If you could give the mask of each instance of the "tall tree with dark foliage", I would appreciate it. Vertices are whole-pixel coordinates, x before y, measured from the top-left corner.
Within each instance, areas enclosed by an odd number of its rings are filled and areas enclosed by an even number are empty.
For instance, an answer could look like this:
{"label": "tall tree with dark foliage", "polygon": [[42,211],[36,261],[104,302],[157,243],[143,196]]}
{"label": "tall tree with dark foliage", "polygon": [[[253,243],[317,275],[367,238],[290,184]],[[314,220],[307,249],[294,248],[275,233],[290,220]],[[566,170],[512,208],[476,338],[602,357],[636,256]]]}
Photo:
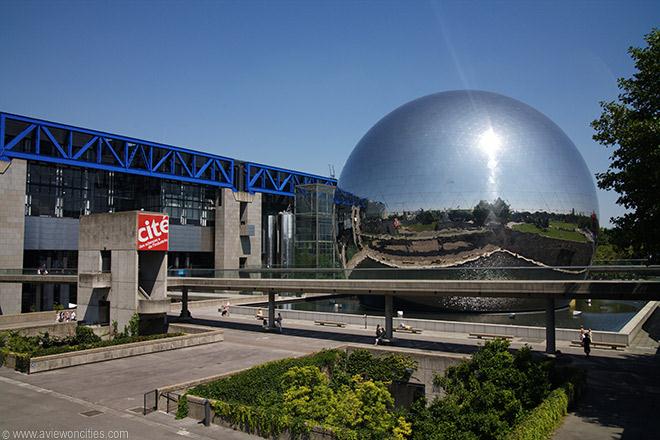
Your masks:
{"label": "tall tree with dark foliage", "polygon": [[637,72],[630,78],[618,78],[618,86],[621,91],[616,101],[601,102],[602,113],[599,119],[593,121],[591,125],[595,130],[594,140],[613,149],[610,166],[607,171],[596,175],[599,188],[616,191],[619,195],[617,202],[628,210],[624,215],[612,219],[614,227],[612,240],[621,248],[631,247],[637,257],[649,257],[657,262],[660,255],[660,29],[654,29],[644,37],[648,47],[630,47],[628,51],[634,61]]}

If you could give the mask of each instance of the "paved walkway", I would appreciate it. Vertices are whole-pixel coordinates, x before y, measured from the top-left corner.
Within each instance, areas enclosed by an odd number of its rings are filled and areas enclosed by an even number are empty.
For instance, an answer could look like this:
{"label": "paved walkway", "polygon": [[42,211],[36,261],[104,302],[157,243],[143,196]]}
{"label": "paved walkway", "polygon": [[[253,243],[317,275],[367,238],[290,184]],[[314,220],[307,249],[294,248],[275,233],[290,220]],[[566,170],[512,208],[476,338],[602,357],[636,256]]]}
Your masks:
{"label": "paved walkway", "polygon": [[[143,393],[156,388],[195,379],[238,370],[272,360],[299,355],[316,351],[320,346],[327,347],[338,346],[339,342],[329,340],[319,344],[302,344],[295,338],[268,334],[256,335],[252,332],[226,330],[224,342],[127,358],[28,375],[0,367],[0,431],[25,429],[40,430],[98,430],[127,429],[131,439],[163,439],[187,437],[195,438],[236,439],[259,438],[215,425],[207,428],[190,419],[178,421],[171,415],[158,412],[143,416],[133,411],[143,406]],[[98,415],[87,417],[80,413],[93,410],[100,411]]]}
{"label": "paved walkway", "polygon": [[660,340],[660,309],[656,309],[653,316],[649,319],[633,342],[639,345],[629,352],[615,358],[595,356],[589,359],[577,358],[577,361],[588,369],[588,391],[575,409],[569,413],[555,435],[556,440],[640,439],[657,440],[660,436],[660,355],[657,345]]}
{"label": "paved walkway", "polygon": [[[325,328],[306,322],[286,321],[283,334],[264,332],[258,323],[250,317],[231,317],[220,321],[216,310],[196,310],[192,313],[201,323],[225,329],[225,342],[51,371],[32,375],[26,375],[0,367],[0,429],[87,430],[127,430],[130,438],[163,439],[176,438],[257,439],[253,436],[214,425],[207,428],[190,419],[178,421],[171,416],[158,411],[144,416],[133,411],[143,405],[143,392],[167,385],[237,370],[270,360],[308,353],[348,343],[373,345],[373,330],[359,327]],[[582,403],[567,419],[556,435],[556,439],[625,438],[657,438],[659,423],[657,417],[660,396],[659,357],[654,354],[657,349],[657,332],[652,325],[647,332],[649,341],[655,341],[656,346],[617,352],[609,350],[594,350],[592,359],[586,360],[578,348],[560,345],[563,355],[568,361],[584,365],[590,370],[590,391]],[[397,346],[425,350],[467,353],[473,352],[482,341],[470,339],[464,334],[425,332],[421,335],[398,335]],[[511,345],[517,347],[529,342],[536,350],[543,350],[545,342],[516,340]],[[89,411],[99,411],[90,417],[82,414]],[[660,321],[657,311],[653,322]]]}

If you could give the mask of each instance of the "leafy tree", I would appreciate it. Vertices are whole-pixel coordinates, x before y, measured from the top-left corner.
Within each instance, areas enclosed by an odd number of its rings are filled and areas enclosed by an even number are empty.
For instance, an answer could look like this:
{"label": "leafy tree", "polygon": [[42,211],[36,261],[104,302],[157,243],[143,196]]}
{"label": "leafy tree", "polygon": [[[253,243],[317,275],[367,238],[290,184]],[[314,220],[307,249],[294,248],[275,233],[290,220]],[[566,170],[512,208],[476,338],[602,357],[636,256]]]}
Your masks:
{"label": "leafy tree", "polygon": [[507,223],[511,217],[510,208],[508,204],[500,198],[498,197],[492,205],[492,210],[495,215],[501,223]]}
{"label": "leafy tree", "polygon": [[503,224],[509,221],[511,217],[511,213],[509,205],[499,197],[492,203],[482,200],[475,206],[472,212],[475,224],[479,226],[484,225],[490,216],[492,220],[497,220],[498,222]]}
{"label": "leafy tree", "polygon": [[431,211],[420,210],[418,214],[416,216],[415,221],[416,223],[425,224],[430,224],[432,223],[437,219]]}
{"label": "leafy tree", "polygon": [[479,226],[483,226],[490,212],[490,207],[489,203],[482,199],[474,208],[472,212],[474,219],[475,224]]}
{"label": "leafy tree", "polygon": [[629,259],[632,257],[630,248],[620,248],[613,243],[611,230],[606,228],[601,228],[598,237],[598,244],[595,251],[594,260],[597,261],[612,261]]}
{"label": "leafy tree", "polygon": [[336,391],[331,387],[329,378],[316,366],[303,366],[290,368],[284,375],[282,379],[284,413],[294,420],[299,420],[304,427],[321,426],[332,430],[339,439],[353,440],[364,439],[383,440],[387,439],[404,440],[411,432],[410,424],[401,417],[396,416],[391,410],[394,402],[384,382],[364,380],[358,375],[352,377],[349,384],[343,385]]}
{"label": "leafy tree", "polygon": [[508,350],[508,342],[503,340],[494,340],[486,343],[470,360],[448,368],[444,376],[436,375],[434,383],[442,387],[446,394],[445,397],[436,399],[426,408],[425,402],[416,402],[411,411],[413,426],[413,440],[429,439],[496,439],[503,438],[525,413],[539,404],[549,394],[550,384],[548,364],[533,359],[531,351],[527,346],[512,354]]}
{"label": "leafy tree", "polygon": [[630,212],[614,219],[613,241],[622,248],[631,246],[638,256],[658,255],[660,251],[660,169],[660,30],[654,29],[644,37],[649,46],[641,48],[630,47],[628,52],[634,61],[637,72],[630,78],[620,78],[617,82],[621,92],[616,101],[601,102],[602,112],[601,117],[590,124],[596,131],[593,139],[607,147],[614,147],[611,157],[611,164],[607,171],[596,175],[599,188],[616,191],[619,195],[617,202]]}

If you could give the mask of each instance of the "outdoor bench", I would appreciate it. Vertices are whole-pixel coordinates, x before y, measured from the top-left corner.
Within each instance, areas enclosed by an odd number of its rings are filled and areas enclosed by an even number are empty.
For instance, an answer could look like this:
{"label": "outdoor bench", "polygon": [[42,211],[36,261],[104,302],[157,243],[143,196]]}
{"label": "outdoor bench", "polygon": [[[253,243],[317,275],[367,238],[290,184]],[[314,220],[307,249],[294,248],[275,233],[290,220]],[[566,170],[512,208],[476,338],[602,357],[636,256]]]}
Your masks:
{"label": "outdoor bench", "polygon": [[332,321],[323,321],[317,320],[313,322],[317,325],[326,326],[326,325],[331,326],[344,327],[347,325],[346,324],[342,322]]}
{"label": "outdoor bench", "polygon": [[416,334],[420,334],[422,333],[422,329],[412,328],[400,328],[398,327],[394,329],[394,331],[399,332],[411,333]]}
{"label": "outdoor bench", "polygon": [[512,340],[514,337],[510,335],[491,334],[489,333],[470,333],[469,336],[478,338],[479,339],[483,339],[487,338],[494,339],[498,338]]}
{"label": "outdoor bench", "polygon": [[[591,346],[595,348],[611,348],[612,350],[616,350],[619,348],[624,349],[628,346],[626,344],[616,343],[599,342],[595,342],[591,341]],[[571,345],[579,346],[583,346],[582,345],[581,341],[577,340],[573,340],[572,342],[571,340]]]}

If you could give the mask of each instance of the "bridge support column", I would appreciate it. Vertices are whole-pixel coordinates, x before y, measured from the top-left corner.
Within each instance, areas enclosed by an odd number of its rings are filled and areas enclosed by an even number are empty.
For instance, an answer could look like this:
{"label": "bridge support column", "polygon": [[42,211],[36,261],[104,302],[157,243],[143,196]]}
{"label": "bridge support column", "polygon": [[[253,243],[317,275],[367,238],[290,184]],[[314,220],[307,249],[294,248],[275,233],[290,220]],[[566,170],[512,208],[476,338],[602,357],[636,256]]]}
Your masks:
{"label": "bridge support column", "polygon": [[179,317],[182,319],[191,319],[192,317],[188,307],[188,300],[189,302],[188,296],[189,290],[187,287],[183,287],[182,290],[182,302],[181,311]]}
{"label": "bridge support column", "polygon": [[268,325],[269,329],[274,329],[275,327],[275,293],[271,291],[269,292],[268,293]]}
{"label": "bridge support column", "polygon": [[385,338],[391,340],[393,337],[393,295],[385,295]]}
{"label": "bridge support column", "polygon": [[545,313],[546,317],[546,353],[550,354],[554,354],[556,352],[555,331],[555,301],[553,297],[548,297],[546,300],[546,309]]}

